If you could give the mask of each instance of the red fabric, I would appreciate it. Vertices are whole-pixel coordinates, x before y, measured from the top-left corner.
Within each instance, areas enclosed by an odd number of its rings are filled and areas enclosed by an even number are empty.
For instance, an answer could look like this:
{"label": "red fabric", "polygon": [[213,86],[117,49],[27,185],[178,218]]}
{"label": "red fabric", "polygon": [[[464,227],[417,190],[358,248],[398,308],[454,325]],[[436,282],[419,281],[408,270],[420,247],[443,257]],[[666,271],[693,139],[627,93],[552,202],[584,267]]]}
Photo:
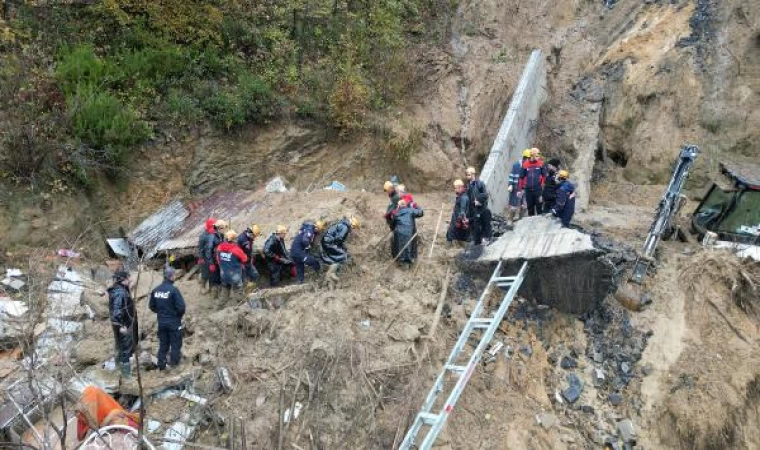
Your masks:
{"label": "red fabric", "polygon": [[198,258],[197,260],[197,264],[199,265],[205,263],[205,260],[202,258]]}
{"label": "red fabric", "polygon": [[213,226],[216,221],[216,219],[212,218],[210,218],[206,220],[205,224],[205,228],[206,232],[211,233],[213,234],[215,231]]}
{"label": "red fabric", "polygon": [[210,265],[209,266],[209,272],[213,273],[216,272],[216,265],[212,264]]}
{"label": "red fabric", "polygon": [[86,387],[83,392],[79,402],[76,408],[77,412],[77,433],[79,440],[83,440],[89,429],[94,428],[98,429],[108,425],[122,424],[137,427],[139,418],[136,414],[129,413],[114,399],[99,387],[90,385]]}
{"label": "red fabric", "polygon": [[[544,166],[543,161],[540,157],[536,161],[532,161],[529,159],[524,161],[521,168],[525,169],[538,167],[540,168]],[[525,188],[526,181],[524,176],[521,174],[518,185],[521,190]],[[540,183],[543,188],[545,181],[544,175],[540,175]]]}
{"label": "red fabric", "polygon": [[230,252],[240,260],[243,264],[247,263],[248,259],[247,255],[243,251],[236,243],[228,242],[224,242],[217,247],[217,262],[218,260],[218,252]]}

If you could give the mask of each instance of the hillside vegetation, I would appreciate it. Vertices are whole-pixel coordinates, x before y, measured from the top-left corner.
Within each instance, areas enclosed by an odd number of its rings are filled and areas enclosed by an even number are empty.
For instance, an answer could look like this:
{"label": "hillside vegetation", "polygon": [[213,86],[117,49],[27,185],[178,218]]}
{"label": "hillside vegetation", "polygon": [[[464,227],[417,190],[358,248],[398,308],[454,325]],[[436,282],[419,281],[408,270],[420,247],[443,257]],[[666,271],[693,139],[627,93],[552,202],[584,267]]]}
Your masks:
{"label": "hillside vegetation", "polygon": [[221,131],[232,132],[244,125],[262,123],[281,118],[299,118],[321,122],[345,135],[363,127],[369,113],[388,107],[408,93],[414,76],[410,61],[414,43],[439,39],[452,4],[435,0],[280,0],[274,1],[108,0],[41,6],[28,2],[4,11],[0,37],[0,122],[4,122],[0,174],[19,183],[48,182],[65,189],[67,179],[87,188],[95,173],[105,173],[116,179],[130,161],[130,148],[149,139],[161,128],[186,129],[207,121]]}

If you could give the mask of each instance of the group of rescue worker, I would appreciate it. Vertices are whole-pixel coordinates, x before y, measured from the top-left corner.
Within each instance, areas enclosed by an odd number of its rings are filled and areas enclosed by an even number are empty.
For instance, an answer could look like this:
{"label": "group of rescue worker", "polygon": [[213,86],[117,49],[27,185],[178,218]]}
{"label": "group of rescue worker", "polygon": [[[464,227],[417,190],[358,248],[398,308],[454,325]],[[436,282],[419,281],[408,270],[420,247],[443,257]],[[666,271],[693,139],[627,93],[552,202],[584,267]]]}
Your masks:
{"label": "group of rescue worker", "polygon": [[[351,260],[345,243],[353,231],[359,228],[359,220],[354,217],[344,217],[329,224],[322,220],[303,222],[288,247],[286,241],[289,229],[279,224],[265,241],[259,252],[255,250],[254,241],[262,235],[261,227],[254,223],[240,234],[230,228],[226,221],[209,218],[200,236],[198,246],[200,273],[199,280],[203,290],[218,299],[223,288],[227,297],[256,289],[260,276],[255,263],[268,271],[270,287],[279,286],[284,276],[294,277],[299,284],[305,281],[306,266],[319,273],[326,264],[325,278],[328,283],[337,283],[340,267]],[[561,162],[555,158],[544,163],[538,148],[524,150],[521,160],[512,165],[508,180],[509,199],[506,222],[511,225],[523,215],[551,214],[559,219],[563,227],[569,227],[575,208],[575,186],[568,180],[569,172],[561,168]],[[448,242],[486,244],[492,237],[492,214],[489,208],[489,196],[485,183],[479,179],[475,168],[469,166],[465,172],[467,182],[457,178],[453,184],[456,196],[446,238]],[[164,271],[164,282],[151,292],[149,306],[157,315],[159,344],[157,359],[159,371],[179,365],[182,345],[182,318],[185,312],[184,298],[174,284],[175,270],[168,266]],[[424,216],[424,210],[395,178],[383,185],[389,201],[384,217],[392,233],[391,257],[403,268],[408,268],[416,261],[418,236],[416,220]],[[129,290],[131,279],[129,272],[119,271],[114,274],[114,284],[108,290],[110,315],[115,341],[116,361],[125,377],[131,376],[130,357],[133,352],[134,303]],[[319,241],[319,257],[313,256],[312,247]]]}
{"label": "group of rescue worker", "polygon": [[[275,230],[265,241],[260,252],[254,251],[254,242],[261,234],[261,227],[254,223],[240,235],[229,227],[226,221],[209,218],[199,240],[199,256],[198,263],[201,268],[201,276],[199,280],[203,288],[212,293],[218,299],[223,288],[226,296],[230,298],[232,291],[241,292],[245,289],[250,291],[255,289],[260,277],[255,261],[260,261],[269,274],[269,286],[278,286],[284,276],[292,276],[300,285],[305,279],[306,267],[310,267],[316,272],[321,272],[323,262],[327,267],[325,276],[328,281],[337,282],[338,269],[349,260],[349,255],[345,244],[351,232],[359,227],[359,220],[354,217],[344,217],[328,225],[324,220],[307,221],[302,224],[288,247],[286,241],[288,229],[285,225],[278,225]],[[321,251],[319,260],[311,254],[312,246],[316,244],[318,237]]]}
{"label": "group of rescue worker", "polygon": [[[567,170],[561,169],[561,161],[555,157],[545,163],[538,148],[523,150],[521,159],[512,165],[508,180],[509,199],[506,219],[509,227],[524,214],[531,216],[542,214],[550,214],[559,219],[563,227],[569,227],[575,211],[575,186],[568,180],[569,174]],[[492,216],[488,206],[488,194],[485,184],[478,179],[476,169],[470,166],[466,171],[467,183],[458,178],[453,184],[456,196],[447,234],[447,241],[463,243],[469,241],[481,245],[492,237],[491,220]]]}

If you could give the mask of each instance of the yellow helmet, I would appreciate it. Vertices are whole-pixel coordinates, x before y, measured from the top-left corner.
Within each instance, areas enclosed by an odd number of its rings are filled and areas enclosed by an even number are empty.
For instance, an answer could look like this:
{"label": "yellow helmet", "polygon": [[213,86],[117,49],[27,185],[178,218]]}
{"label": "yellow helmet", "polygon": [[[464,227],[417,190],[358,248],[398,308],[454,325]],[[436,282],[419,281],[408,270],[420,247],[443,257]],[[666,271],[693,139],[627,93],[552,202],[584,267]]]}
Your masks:
{"label": "yellow helmet", "polygon": [[258,224],[252,224],[250,228],[252,233],[254,237],[257,237],[261,235],[261,230]]}
{"label": "yellow helmet", "polygon": [[536,157],[540,155],[540,149],[536,148],[532,148],[531,150],[530,148],[531,156]]}
{"label": "yellow helmet", "polygon": [[288,232],[288,228],[286,226],[282,225],[278,225],[276,228],[276,233],[279,234],[283,234]]}
{"label": "yellow helmet", "polygon": [[566,170],[560,170],[558,173],[558,177],[562,179],[567,179],[569,176],[569,172]]}
{"label": "yellow helmet", "polygon": [[323,232],[326,228],[326,222],[322,220],[317,220],[315,224],[315,227],[318,232]]}
{"label": "yellow helmet", "polygon": [[466,170],[466,175],[473,175],[477,173],[476,169],[473,167],[468,167]]}
{"label": "yellow helmet", "polygon": [[392,182],[390,181],[386,181],[383,188],[385,192],[390,192],[390,191],[394,186]]}
{"label": "yellow helmet", "polygon": [[353,229],[356,229],[360,227],[360,222],[358,218],[353,216],[349,218],[350,223],[350,227]]}
{"label": "yellow helmet", "polygon": [[453,182],[453,186],[456,188],[465,186],[464,185],[464,182],[460,179],[458,179]]}
{"label": "yellow helmet", "polygon": [[238,236],[237,232],[233,230],[230,230],[225,233],[225,240],[229,241],[227,242],[232,242],[236,240]]}
{"label": "yellow helmet", "polygon": [[531,149],[525,149],[522,153],[522,157],[525,158],[530,158],[532,154]]}
{"label": "yellow helmet", "polygon": [[215,222],[214,225],[215,228],[220,231],[225,230],[228,226],[227,222],[223,220],[220,219]]}

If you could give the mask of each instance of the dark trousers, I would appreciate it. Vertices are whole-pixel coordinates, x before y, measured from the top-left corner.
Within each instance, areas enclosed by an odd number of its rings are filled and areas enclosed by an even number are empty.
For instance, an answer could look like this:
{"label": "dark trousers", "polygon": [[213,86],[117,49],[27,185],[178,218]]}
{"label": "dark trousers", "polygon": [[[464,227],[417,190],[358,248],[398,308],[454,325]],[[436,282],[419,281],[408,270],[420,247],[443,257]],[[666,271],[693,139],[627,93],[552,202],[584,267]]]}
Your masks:
{"label": "dark trousers", "polygon": [[253,265],[254,264],[250,263],[245,265],[244,266],[244,277],[246,281],[256,282],[260,277],[259,273]]}
{"label": "dark trousers", "polygon": [[221,272],[220,268],[217,264],[214,272],[210,272],[209,279],[209,285],[212,286],[217,286],[221,285]]}
{"label": "dark trousers", "polygon": [[205,286],[207,282],[208,283],[210,276],[209,267],[209,263],[207,262],[202,262],[204,263],[200,263],[200,268],[201,282],[202,286]]}
{"label": "dark trousers", "polygon": [[570,226],[571,221],[575,211],[575,201],[568,201],[562,211],[559,215],[562,225],[562,226],[566,228]]}
{"label": "dark trousers", "polygon": [[114,333],[116,363],[129,364],[130,358],[133,352],[132,329],[129,327],[127,334],[120,334],[120,326],[116,325],[112,325],[113,335]]}
{"label": "dark trousers", "polygon": [[492,236],[492,224],[491,226],[492,214],[489,208],[479,208],[474,210],[473,216],[470,219],[472,242],[476,245],[480,245],[483,239],[490,239]]}
{"label": "dark trousers", "polygon": [[540,190],[532,190],[526,189],[525,193],[528,215],[533,216],[542,212],[542,208],[540,200],[542,193]]}
{"label": "dark trousers", "polygon": [[544,200],[542,208],[542,213],[545,214],[551,213],[552,208],[553,208],[556,201],[556,198],[552,198],[544,196],[543,200]]}
{"label": "dark trousers", "polygon": [[278,286],[284,273],[286,275],[289,274],[291,265],[282,264],[272,261],[267,261],[267,266],[270,276],[270,286]]}
{"label": "dark trousers", "polygon": [[296,275],[298,283],[300,284],[304,282],[305,272],[305,266],[309,265],[308,266],[312,268],[316,271],[320,271],[320,265],[319,261],[314,258],[311,254],[307,254],[304,256],[298,256],[292,255],[294,263],[296,270]]}
{"label": "dark trousers", "polygon": [[159,326],[158,330],[159,346],[157,357],[158,362],[157,363],[159,370],[165,370],[167,363],[167,353],[169,353],[169,365],[173,366],[177,366],[180,362],[182,342],[182,332],[181,327],[165,327]]}

